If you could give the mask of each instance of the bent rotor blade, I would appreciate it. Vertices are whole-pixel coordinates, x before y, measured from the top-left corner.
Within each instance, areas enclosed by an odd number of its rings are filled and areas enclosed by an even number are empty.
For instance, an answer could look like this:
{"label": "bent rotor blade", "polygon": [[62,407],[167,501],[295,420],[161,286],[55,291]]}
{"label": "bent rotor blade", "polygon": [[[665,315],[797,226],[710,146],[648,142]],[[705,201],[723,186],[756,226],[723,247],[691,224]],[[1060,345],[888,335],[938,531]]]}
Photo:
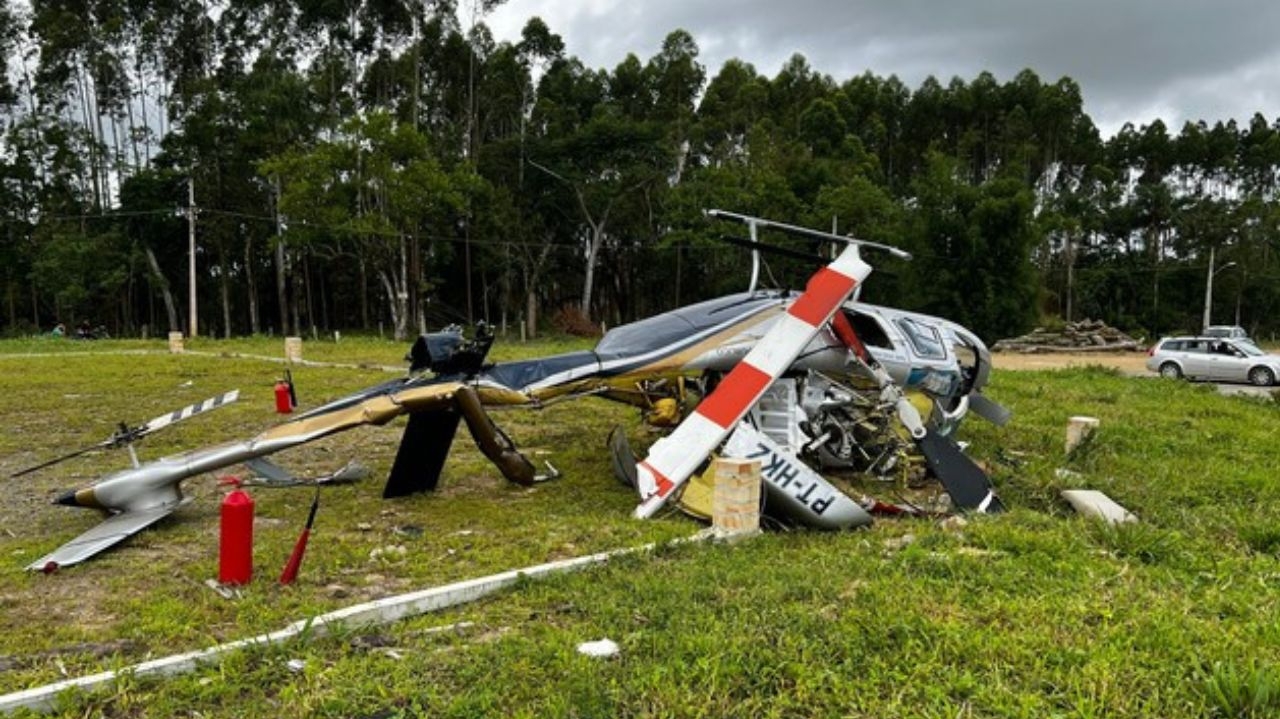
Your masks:
{"label": "bent rotor blade", "polygon": [[213,409],[221,407],[236,401],[239,396],[239,390],[237,389],[223,394],[163,415],[154,418],[143,425],[134,433],[134,438],[139,438],[177,422],[184,420]]}
{"label": "bent rotor blade", "polygon": [[916,442],[931,470],[943,485],[956,507],[981,513],[998,513],[1004,510],[1003,504],[995,494],[987,474],[970,458],[962,452],[953,440],[932,430]]}
{"label": "bent rotor blade", "polygon": [[646,459],[637,465],[637,486],[643,499],[632,514],[637,518],[650,518],[726,437],[748,410],[780,375],[790,366],[843,302],[871,272],[871,267],[860,259],[856,245],[848,245],[831,264],[819,270],[810,280],[805,290],[738,364],[673,432],[653,445]]}

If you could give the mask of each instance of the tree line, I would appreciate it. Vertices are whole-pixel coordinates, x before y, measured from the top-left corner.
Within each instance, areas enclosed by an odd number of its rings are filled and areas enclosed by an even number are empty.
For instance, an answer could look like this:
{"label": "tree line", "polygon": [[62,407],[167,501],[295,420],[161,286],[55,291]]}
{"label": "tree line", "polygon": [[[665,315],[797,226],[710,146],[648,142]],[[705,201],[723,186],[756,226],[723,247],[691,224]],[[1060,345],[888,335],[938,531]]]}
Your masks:
{"label": "tree line", "polygon": [[[188,329],[188,231],[195,226],[198,327],[205,335],[381,330],[400,339],[451,322],[485,321],[535,334],[553,324],[576,330],[610,326],[746,286],[748,253],[721,240],[744,231],[702,217],[712,206],[855,235],[909,249],[914,262],[868,256],[876,270],[863,299],[948,316],[992,339],[1022,333],[1044,318],[1097,318],[1144,335],[1199,328],[1210,255],[1216,259],[1214,318],[1266,335],[1278,325],[1280,121],[1188,122],[1174,132],[1158,120],[1101,138],[1072,79],[1045,82],[1029,69],[1002,83],[989,73],[908,87],[894,75],[830,78],[796,54],[771,77],[738,59],[709,76],[690,33],[674,30],[648,60],[630,54],[612,70],[584,66],[541,19],[529,19],[518,42],[495,42],[483,21],[500,1],[361,0],[281,2],[277,0],[2,0],[0,7],[0,225],[0,323],[7,334],[24,334],[85,320],[124,336]],[[793,259],[766,258],[766,280],[799,287],[813,268]],[[769,242],[812,250],[792,237]]]}

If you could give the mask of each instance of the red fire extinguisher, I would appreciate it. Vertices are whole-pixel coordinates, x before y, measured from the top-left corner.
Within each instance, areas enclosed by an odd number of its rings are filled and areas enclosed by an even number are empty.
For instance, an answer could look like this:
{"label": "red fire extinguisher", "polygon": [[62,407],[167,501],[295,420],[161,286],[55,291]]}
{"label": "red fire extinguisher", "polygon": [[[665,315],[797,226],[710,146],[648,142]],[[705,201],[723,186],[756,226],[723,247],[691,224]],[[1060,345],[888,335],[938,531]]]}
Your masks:
{"label": "red fire extinguisher", "polygon": [[221,507],[219,558],[219,582],[223,584],[249,584],[252,575],[253,531],[254,503],[251,497],[240,488],[240,479],[233,477],[225,477],[218,483],[231,485],[235,488],[224,497]]}
{"label": "red fire extinguisher", "polygon": [[296,392],[290,371],[286,369],[284,379],[278,380],[275,386],[274,391],[276,411],[281,414],[291,413],[296,408],[298,403]]}
{"label": "red fire extinguisher", "polygon": [[279,380],[275,385],[274,390],[275,406],[277,413],[284,414],[292,413],[293,406],[290,389],[288,383],[284,380]]}

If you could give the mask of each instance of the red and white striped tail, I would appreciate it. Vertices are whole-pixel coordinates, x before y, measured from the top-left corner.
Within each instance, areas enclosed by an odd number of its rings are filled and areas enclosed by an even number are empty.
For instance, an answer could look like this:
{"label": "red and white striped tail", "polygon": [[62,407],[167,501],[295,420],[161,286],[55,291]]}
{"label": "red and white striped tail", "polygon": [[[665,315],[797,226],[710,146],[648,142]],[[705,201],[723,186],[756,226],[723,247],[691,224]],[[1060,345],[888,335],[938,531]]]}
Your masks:
{"label": "red and white striped tail", "polygon": [[871,272],[871,267],[861,260],[856,246],[850,245],[829,265],[818,271],[810,280],[806,289],[788,308],[785,314],[672,434],[656,442],[645,459],[637,465],[637,486],[643,499],[633,513],[636,518],[650,518],[713,451],[773,382],[782,375],[843,302]]}

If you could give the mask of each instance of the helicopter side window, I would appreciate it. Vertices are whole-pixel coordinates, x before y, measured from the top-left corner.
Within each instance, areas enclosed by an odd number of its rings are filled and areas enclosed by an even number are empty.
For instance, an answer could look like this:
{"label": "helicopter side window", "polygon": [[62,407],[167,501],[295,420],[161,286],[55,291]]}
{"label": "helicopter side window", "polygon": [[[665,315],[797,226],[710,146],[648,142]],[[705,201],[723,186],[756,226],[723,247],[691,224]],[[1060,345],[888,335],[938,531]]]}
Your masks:
{"label": "helicopter side window", "polygon": [[892,350],[896,349],[881,324],[875,317],[856,312],[851,312],[846,310],[845,313],[859,338],[865,346]]}
{"label": "helicopter side window", "polygon": [[946,358],[946,352],[940,336],[935,328],[920,323],[913,319],[904,317],[897,320],[897,324],[903,331],[918,356],[928,359],[942,359]]}

